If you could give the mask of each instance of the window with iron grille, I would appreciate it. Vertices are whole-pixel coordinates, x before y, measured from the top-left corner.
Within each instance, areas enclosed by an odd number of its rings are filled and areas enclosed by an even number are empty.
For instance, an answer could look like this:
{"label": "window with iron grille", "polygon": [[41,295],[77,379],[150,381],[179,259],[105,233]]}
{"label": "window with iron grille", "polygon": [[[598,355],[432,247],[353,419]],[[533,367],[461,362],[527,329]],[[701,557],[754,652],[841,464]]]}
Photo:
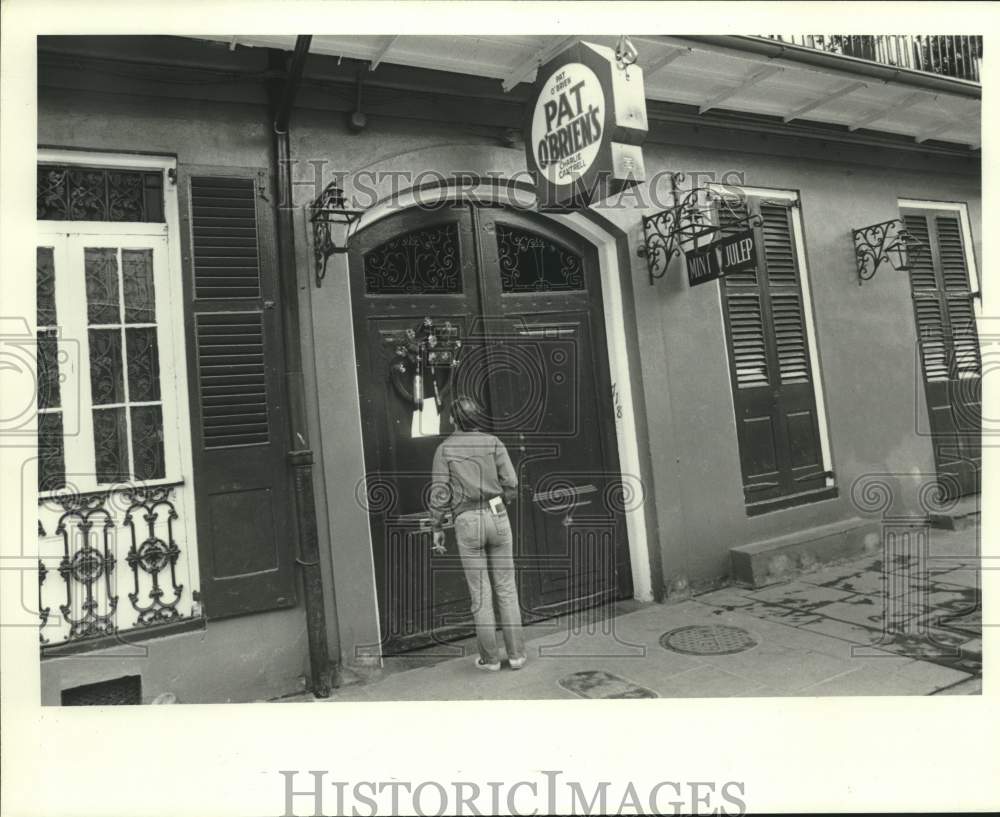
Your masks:
{"label": "window with iron grille", "polygon": [[[36,236],[39,598],[40,642],[44,649],[73,650],[74,643],[201,617],[194,561],[199,556],[194,534],[193,496],[184,472],[191,445],[182,376],[185,363],[180,269],[170,270],[176,218],[164,219],[165,201],[173,202],[174,191],[162,188],[169,159],[121,157],[122,169],[42,162],[39,173],[39,218]],[[40,151],[63,158],[70,151]],[[90,185],[84,193],[73,180]],[[61,189],[50,173],[63,178]]]}

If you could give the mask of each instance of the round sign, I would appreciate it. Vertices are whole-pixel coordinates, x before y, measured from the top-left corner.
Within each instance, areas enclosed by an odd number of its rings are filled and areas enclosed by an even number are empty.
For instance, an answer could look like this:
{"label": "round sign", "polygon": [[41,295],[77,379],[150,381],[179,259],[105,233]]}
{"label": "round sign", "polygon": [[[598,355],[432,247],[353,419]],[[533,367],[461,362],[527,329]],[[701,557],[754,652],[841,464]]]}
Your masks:
{"label": "round sign", "polygon": [[580,178],[591,166],[596,158],[602,143],[605,117],[605,97],[598,78],[592,69],[581,63],[568,63],[554,72],[543,85],[535,103],[531,128],[531,147],[536,165],[542,175],[555,185],[568,185]]}

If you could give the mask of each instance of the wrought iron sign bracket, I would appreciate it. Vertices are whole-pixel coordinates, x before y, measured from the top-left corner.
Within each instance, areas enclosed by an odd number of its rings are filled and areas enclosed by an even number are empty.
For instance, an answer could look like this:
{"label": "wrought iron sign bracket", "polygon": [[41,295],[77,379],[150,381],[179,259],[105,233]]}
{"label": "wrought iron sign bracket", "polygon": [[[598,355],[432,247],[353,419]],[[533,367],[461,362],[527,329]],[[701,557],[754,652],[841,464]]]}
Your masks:
{"label": "wrought iron sign bracket", "polygon": [[852,230],[854,244],[859,287],[864,281],[872,279],[883,262],[888,262],[896,271],[908,271],[911,267],[912,263],[929,249],[927,245],[915,238],[906,228],[902,220],[898,218]]}
{"label": "wrought iron sign bracket", "polygon": [[[315,201],[309,206],[313,237],[313,248],[316,286],[320,287],[325,276],[328,260],[332,255],[347,253],[351,227],[360,219],[364,211],[346,208],[344,192],[335,179],[329,184]],[[333,233],[335,228],[344,228],[344,238],[341,245],[336,244]]]}
{"label": "wrought iron sign bracket", "polygon": [[721,229],[717,215],[722,211],[727,211],[726,229],[730,230],[761,225],[760,215],[739,215],[728,202],[725,195],[707,187],[692,188],[681,195],[676,186],[685,176],[679,173],[672,177],[675,205],[654,215],[642,217],[643,239],[637,254],[646,259],[649,273],[649,281],[651,285],[664,276],[671,260],[683,252],[682,244],[692,244],[697,248],[703,238],[710,237],[707,244],[715,240]]}

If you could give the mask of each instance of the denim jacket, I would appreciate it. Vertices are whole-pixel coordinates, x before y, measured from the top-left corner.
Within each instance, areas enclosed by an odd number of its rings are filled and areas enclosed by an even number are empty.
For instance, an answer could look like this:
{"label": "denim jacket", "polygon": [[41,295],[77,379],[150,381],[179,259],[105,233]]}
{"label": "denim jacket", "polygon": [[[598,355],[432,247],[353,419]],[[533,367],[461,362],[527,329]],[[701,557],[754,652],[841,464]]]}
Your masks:
{"label": "denim jacket", "polygon": [[464,511],[486,506],[491,499],[502,495],[507,503],[514,498],[517,486],[517,478],[507,450],[501,441],[494,436],[480,431],[456,431],[437,447],[432,468],[432,483],[429,500],[433,529],[440,530],[445,512],[450,510],[455,518]]}

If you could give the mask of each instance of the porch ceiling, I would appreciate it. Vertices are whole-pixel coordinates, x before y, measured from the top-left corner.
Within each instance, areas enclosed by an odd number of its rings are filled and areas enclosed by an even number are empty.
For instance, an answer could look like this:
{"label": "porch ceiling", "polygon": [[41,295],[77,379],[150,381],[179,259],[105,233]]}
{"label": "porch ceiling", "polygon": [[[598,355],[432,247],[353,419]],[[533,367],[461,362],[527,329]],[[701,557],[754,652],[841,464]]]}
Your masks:
{"label": "porch ceiling", "polygon": [[[981,100],[945,90],[918,88],[909,83],[862,76],[849,70],[850,60],[842,71],[671,36],[632,36],[645,72],[647,99],[695,106],[702,115],[712,110],[727,110],[774,116],[786,121],[801,119],[843,127],[904,135],[920,142],[930,139],[978,148],[980,144]],[[499,36],[434,35],[362,36],[313,35],[310,53],[370,61],[374,70],[387,63],[493,78],[506,90],[534,80],[537,67],[575,38],[545,35]],[[293,49],[295,35],[203,37],[235,46]],[[614,47],[618,36],[586,36],[586,40]]]}

